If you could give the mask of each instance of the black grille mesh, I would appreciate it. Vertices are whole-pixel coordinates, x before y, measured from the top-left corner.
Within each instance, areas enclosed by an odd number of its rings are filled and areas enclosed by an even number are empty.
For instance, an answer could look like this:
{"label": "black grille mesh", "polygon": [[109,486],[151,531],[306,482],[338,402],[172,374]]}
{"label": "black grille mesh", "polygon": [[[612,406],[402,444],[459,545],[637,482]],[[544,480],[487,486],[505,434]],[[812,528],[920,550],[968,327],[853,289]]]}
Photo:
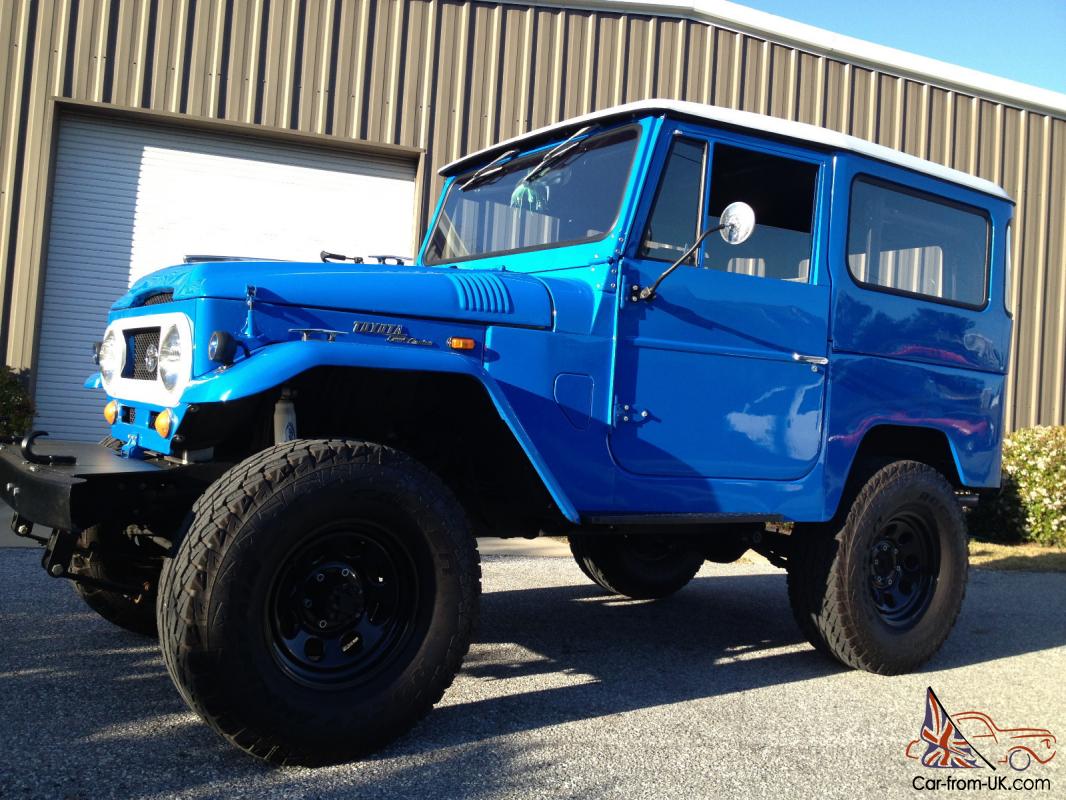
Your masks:
{"label": "black grille mesh", "polygon": [[[130,331],[128,335],[129,339],[128,352],[130,358],[127,366],[129,377],[135,380],[155,380],[158,373],[158,355],[160,336],[159,328]],[[152,356],[148,358],[150,352]]]}
{"label": "black grille mesh", "polygon": [[164,291],[147,296],[141,305],[146,306],[167,303],[171,302],[173,299],[173,291]]}

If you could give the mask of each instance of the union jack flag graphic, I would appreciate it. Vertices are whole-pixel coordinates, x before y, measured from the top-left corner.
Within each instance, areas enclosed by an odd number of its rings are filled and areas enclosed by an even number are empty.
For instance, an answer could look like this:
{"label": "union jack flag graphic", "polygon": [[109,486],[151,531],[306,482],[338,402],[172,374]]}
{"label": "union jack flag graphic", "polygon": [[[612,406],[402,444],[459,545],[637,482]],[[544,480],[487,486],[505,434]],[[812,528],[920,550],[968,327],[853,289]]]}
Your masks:
{"label": "union jack flag graphic", "polygon": [[926,745],[926,751],[920,760],[926,767],[955,769],[966,768],[976,768],[981,766],[978,760],[988,763],[980,753],[973,748],[956,726],[931,688],[927,692],[926,712],[920,738]]}

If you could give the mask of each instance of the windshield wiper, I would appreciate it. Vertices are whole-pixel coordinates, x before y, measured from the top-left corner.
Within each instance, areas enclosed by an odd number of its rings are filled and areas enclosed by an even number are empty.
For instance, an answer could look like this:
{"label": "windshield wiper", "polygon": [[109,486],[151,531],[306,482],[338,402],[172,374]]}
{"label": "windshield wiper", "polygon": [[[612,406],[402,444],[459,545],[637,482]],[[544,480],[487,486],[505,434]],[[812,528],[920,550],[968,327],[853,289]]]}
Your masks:
{"label": "windshield wiper", "polygon": [[566,155],[584,143],[579,138],[596,130],[600,126],[588,125],[580,129],[554,148],[544,155],[540,162],[527,172],[521,181],[527,183],[533,180],[549,167],[560,160]]}
{"label": "windshield wiper", "polygon": [[503,171],[504,164],[519,153],[519,149],[512,149],[505,152],[488,164],[477,170],[465,181],[459,187],[460,191],[464,191],[481,183],[486,179],[498,173]]}

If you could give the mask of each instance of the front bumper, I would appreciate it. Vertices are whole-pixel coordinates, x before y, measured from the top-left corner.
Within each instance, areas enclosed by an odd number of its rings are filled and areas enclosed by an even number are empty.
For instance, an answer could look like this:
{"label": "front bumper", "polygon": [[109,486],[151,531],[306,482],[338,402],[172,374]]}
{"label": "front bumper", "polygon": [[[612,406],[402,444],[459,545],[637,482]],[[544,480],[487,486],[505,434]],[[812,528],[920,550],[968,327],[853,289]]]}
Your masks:
{"label": "front bumper", "polygon": [[104,445],[55,441],[35,444],[35,452],[41,456],[60,455],[74,457],[73,464],[40,464],[27,460],[18,445],[0,445],[0,499],[12,507],[21,520],[64,531],[80,531],[97,524],[107,523],[152,525],[155,521],[178,521],[195,500],[228,465],[215,463],[182,465],[159,459],[125,458]]}

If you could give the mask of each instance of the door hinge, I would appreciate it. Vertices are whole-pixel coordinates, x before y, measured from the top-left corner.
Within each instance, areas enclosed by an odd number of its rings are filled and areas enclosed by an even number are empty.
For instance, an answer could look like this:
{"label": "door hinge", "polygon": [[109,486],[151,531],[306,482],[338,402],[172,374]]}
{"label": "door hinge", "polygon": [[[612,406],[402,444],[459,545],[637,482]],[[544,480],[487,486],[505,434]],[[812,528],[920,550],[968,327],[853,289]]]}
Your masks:
{"label": "door hinge", "polygon": [[650,411],[646,409],[640,409],[633,405],[618,403],[615,410],[615,419],[617,424],[630,423],[639,423],[645,421],[650,418]]}

